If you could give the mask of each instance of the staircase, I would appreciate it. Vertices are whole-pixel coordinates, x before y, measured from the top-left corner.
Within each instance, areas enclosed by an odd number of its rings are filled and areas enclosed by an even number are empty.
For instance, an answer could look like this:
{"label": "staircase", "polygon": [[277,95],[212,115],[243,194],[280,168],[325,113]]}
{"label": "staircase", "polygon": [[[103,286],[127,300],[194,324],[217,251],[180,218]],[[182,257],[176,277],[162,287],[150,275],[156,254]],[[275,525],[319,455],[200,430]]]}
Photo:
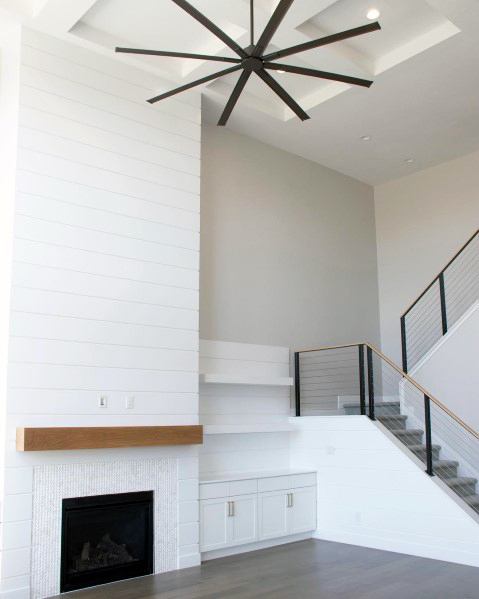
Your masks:
{"label": "staircase", "polygon": [[479,433],[469,426],[387,357],[370,344],[353,344],[295,352],[295,400],[296,416],[333,415],[364,415],[377,422],[391,433],[402,445],[411,458],[418,459],[425,464],[425,474],[437,477],[455,493],[469,513],[479,514]]}
{"label": "staircase", "polygon": [[[396,402],[379,402],[375,404],[376,420],[386,428],[413,454],[423,462],[427,462],[427,447],[423,442],[425,433],[423,429],[408,428],[408,416],[401,414],[400,401]],[[458,476],[459,462],[454,460],[441,459],[441,445],[432,444],[433,472],[453,491],[474,510],[479,514],[479,494],[476,493],[478,480],[474,477]],[[344,404],[344,414],[349,415],[360,415],[360,409],[357,403]]]}

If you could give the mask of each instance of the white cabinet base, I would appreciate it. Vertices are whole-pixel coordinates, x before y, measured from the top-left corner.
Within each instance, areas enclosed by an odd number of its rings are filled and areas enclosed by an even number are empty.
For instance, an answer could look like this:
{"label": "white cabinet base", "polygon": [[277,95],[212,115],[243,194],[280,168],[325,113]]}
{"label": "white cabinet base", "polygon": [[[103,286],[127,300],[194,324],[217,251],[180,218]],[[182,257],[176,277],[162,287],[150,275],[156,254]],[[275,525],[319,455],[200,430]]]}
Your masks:
{"label": "white cabinet base", "polygon": [[299,538],[310,538],[316,529],[317,506],[316,501],[317,478],[315,472],[281,471],[276,474],[256,472],[245,479],[241,474],[211,477],[200,482],[200,548],[202,560],[256,549],[291,542]]}
{"label": "white cabinet base", "polygon": [[229,556],[272,547],[309,539],[312,539],[314,532],[310,532],[308,533],[298,534],[262,541],[210,551],[201,552],[201,560],[202,562]]}

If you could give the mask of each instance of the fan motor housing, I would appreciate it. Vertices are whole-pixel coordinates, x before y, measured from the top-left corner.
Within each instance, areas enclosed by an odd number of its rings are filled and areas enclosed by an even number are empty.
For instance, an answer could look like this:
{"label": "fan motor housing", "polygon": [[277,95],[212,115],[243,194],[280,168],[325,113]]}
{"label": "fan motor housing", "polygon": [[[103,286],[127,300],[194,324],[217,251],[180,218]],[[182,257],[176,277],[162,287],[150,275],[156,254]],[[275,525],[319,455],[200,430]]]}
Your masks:
{"label": "fan motor housing", "polygon": [[249,57],[244,59],[243,58],[242,63],[241,63],[244,69],[250,71],[257,72],[263,69],[263,62],[260,58],[254,57]]}

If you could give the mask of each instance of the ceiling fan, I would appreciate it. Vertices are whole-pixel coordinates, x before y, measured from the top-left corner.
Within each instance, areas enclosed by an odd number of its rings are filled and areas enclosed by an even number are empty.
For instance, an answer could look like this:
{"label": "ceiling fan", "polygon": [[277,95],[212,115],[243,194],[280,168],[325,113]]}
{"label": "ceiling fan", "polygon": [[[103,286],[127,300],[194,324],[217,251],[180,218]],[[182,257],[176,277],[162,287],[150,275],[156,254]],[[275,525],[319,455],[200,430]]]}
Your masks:
{"label": "ceiling fan", "polygon": [[218,126],[225,126],[247,82],[253,72],[282,99],[293,112],[303,121],[310,118],[307,114],[290,95],[271,75],[269,71],[280,71],[368,87],[372,85],[372,81],[364,79],[276,62],[279,59],[336,42],[381,29],[379,22],[368,24],[267,54],[265,52],[276,31],[295,0],[280,0],[264,30],[256,43],[254,39],[254,0],[250,0],[250,45],[244,49],[186,0],[171,0],[184,10],[223,42],[236,54],[237,58],[189,53],[117,47],[116,52],[135,54],[195,59],[231,63],[235,65],[151,98],[147,101],[152,104],[179,93],[221,77],[238,71],[242,71],[223,112],[218,122]]}

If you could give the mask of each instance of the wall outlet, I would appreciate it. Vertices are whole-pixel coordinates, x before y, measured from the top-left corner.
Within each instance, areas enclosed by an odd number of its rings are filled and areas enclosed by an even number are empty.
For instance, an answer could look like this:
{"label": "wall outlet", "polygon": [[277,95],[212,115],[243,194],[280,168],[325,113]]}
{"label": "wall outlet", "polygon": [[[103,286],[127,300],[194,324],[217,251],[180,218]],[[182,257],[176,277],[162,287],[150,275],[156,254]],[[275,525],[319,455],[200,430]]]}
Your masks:
{"label": "wall outlet", "polygon": [[128,409],[134,409],[135,401],[135,397],[133,396],[127,396],[125,402],[125,408]]}
{"label": "wall outlet", "polygon": [[107,408],[108,406],[108,397],[106,396],[100,396],[98,400],[98,407],[103,408]]}

